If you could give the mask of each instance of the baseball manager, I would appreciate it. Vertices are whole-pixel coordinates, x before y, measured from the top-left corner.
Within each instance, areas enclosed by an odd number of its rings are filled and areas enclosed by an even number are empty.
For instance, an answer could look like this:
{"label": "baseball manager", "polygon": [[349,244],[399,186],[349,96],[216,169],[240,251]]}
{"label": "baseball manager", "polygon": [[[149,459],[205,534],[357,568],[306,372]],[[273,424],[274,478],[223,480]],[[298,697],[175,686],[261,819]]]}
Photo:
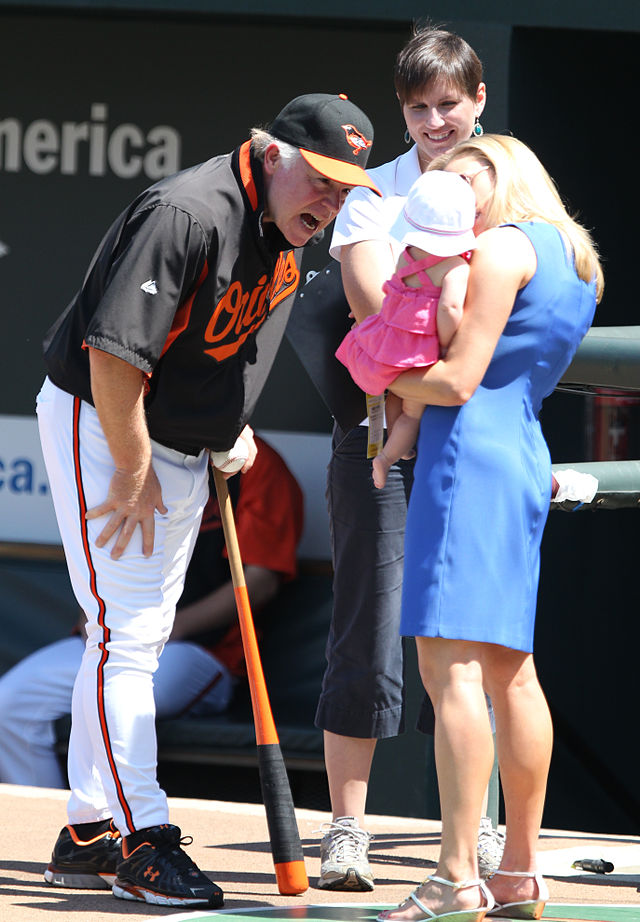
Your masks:
{"label": "baseball manager", "polygon": [[169,823],[167,797],[157,783],[153,674],[168,636],[208,494],[207,468],[210,451],[222,465],[227,451],[248,471],[257,453],[248,423],[279,346],[299,280],[301,248],[332,221],[353,185],[374,187],[364,170],[374,134],[367,116],[343,95],[309,94],[289,102],[266,131],[257,128],[239,148],[162,180],[143,192],[110,226],[92,261],[79,292],[46,335],[44,349],[47,376],[36,402],[40,435],[56,513],[74,592],[87,617],[87,644],[74,689],[68,763],[69,782],[68,825],[60,832],[44,879],[65,887],[111,887],[116,897],[172,906],[222,906],[223,892],[195,866],[181,846],[181,829]]}

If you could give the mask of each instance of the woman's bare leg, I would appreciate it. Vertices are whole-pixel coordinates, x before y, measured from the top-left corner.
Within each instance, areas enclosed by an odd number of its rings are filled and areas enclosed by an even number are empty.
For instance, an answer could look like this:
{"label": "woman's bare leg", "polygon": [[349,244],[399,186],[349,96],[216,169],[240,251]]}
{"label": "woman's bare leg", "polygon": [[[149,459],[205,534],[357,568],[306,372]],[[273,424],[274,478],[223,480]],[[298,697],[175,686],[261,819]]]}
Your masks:
{"label": "woman's bare leg", "polygon": [[[494,755],[493,740],[483,687],[481,657],[483,645],[462,641],[416,637],[420,672],[425,688],[433,703],[435,714],[434,744],[442,817],[442,842],[436,876],[455,882],[478,878],[477,839],[483,801],[493,765]],[[429,881],[418,889],[417,895],[432,912],[439,914],[447,910],[459,910],[482,906],[482,897],[477,887],[457,891]],[[390,920],[411,920],[423,918],[423,914],[413,902],[408,902],[387,915]]]}
{"label": "woman's bare leg", "polygon": [[[501,868],[510,871],[536,871],[537,847],[545,799],[553,736],[550,714],[545,697],[538,680],[532,655],[495,645],[486,645],[484,665],[485,683],[493,705],[496,722],[496,741],[505,807],[506,839]],[[499,903],[537,897],[534,880],[498,876],[492,879],[491,889]]]}
{"label": "woman's bare leg", "polygon": [[365,829],[364,820],[370,772],[376,744],[376,739],[365,739],[340,736],[324,730],[324,751],[333,818],[348,816],[356,816],[361,827]]}

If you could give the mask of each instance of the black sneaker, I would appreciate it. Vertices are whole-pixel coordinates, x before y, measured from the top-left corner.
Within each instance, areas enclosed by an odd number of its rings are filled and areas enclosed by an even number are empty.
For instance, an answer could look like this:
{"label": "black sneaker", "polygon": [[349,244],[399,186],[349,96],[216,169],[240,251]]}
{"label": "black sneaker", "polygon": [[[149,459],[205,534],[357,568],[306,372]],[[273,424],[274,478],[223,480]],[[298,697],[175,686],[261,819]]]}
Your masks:
{"label": "black sneaker", "polygon": [[55,844],[50,863],[44,873],[45,882],[62,887],[84,889],[110,889],[116,877],[116,867],[121,855],[121,837],[110,819],[105,821],[93,836],[85,840],[80,838],[74,826],[68,825],[62,829]]}
{"label": "black sneaker", "polygon": [[223,905],[223,891],[202,873],[180,846],[193,842],[191,837],[181,838],[181,830],[174,825],[164,824],[136,832],[136,841],[142,833],[142,842],[125,857],[124,850],[117,866],[117,874],[112,893],[119,898],[143,901],[154,904],[174,906],[205,906],[216,909]]}

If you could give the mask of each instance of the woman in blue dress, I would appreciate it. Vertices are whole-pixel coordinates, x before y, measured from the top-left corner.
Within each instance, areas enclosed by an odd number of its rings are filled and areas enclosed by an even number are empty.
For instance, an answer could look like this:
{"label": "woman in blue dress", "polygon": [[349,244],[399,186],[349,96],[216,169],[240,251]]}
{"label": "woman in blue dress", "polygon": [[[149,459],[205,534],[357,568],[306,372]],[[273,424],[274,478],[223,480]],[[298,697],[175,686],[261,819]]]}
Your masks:
{"label": "woman in blue dress", "polygon": [[[421,678],[436,710],[435,749],[442,817],[442,841],[438,868],[398,909],[380,914],[383,920],[478,922],[486,915],[514,919],[539,919],[548,893],[535,862],[552,745],[552,729],[548,707],[536,675],[532,650],[541,539],[551,496],[551,461],[538,419],[542,401],[554,389],[590,325],[604,284],[598,258],[588,233],[567,214],[552,181],[534,154],[516,138],[487,135],[463,143],[431,163],[429,168],[452,170],[468,180],[475,193],[477,247],[473,255],[464,317],[445,358],[429,368],[406,371],[391,386],[396,395],[427,403],[420,430],[415,478],[407,520],[401,634],[416,637]],[[484,692],[492,699],[506,822],[506,841],[501,866],[488,886],[478,879],[476,847],[482,800],[493,765],[493,743]]]}

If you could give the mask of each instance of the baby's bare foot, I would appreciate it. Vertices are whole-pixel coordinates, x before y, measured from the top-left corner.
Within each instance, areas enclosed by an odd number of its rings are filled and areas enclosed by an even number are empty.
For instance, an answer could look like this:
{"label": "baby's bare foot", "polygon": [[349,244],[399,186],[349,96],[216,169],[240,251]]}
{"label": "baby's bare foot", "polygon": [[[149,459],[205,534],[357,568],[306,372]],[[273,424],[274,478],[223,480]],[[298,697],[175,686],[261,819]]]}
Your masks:
{"label": "baby's bare foot", "polygon": [[381,489],[385,486],[390,465],[382,453],[375,458],[373,460],[373,481],[376,488]]}

